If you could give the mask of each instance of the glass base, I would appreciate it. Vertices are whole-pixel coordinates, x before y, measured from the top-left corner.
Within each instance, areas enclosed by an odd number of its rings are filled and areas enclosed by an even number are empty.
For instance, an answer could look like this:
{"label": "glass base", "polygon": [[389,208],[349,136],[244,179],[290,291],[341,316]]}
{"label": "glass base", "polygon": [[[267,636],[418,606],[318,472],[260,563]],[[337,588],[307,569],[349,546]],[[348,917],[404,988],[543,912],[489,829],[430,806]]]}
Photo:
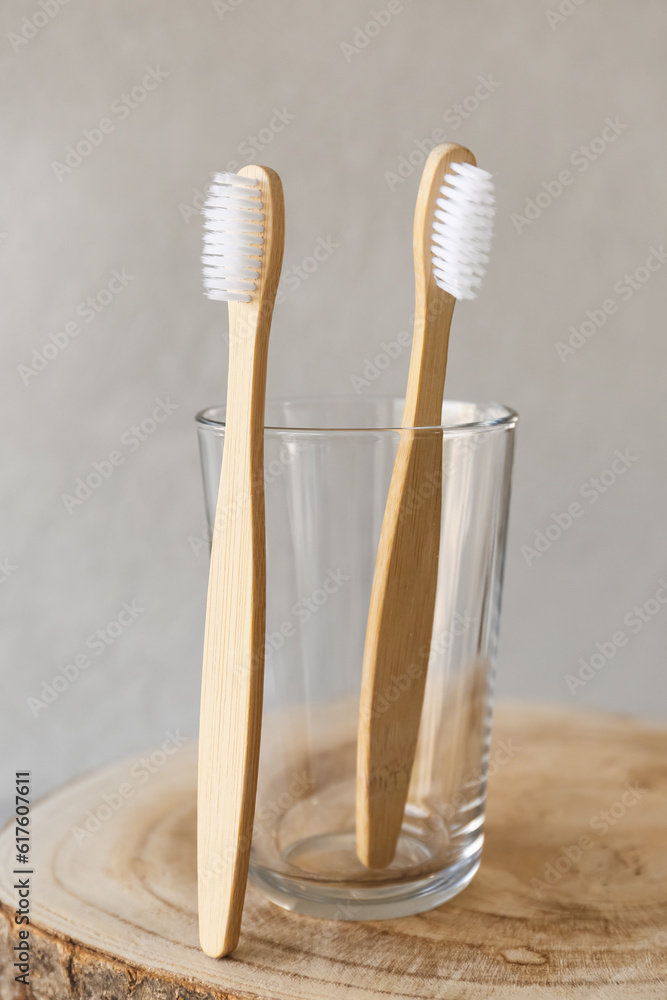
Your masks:
{"label": "glass base", "polygon": [[[482,845],[481,835],[470,845],[471,851],[457,863],[427,876],[408,880],[404,876],[392,884],[387,884],[387,876],[391,874],[391,867],[385,871],[383,883],[328,883],[294,875],[281,874],[257,864],[251,859],[249,875],[252,882],[273,902],[285,909],[305,915],[329,919],[357,921],[395,918],[417,914],[435,908],[461,892],[471,881],[479,867]],[[346,858],[355,852],[354,833],[339,833],[312,837],[291,845],[283,859],[293,867],[307,867],[310,872],[329,869],[335,856]],[[413,864],[429,862],[428,849],[422,842],[402,835],[394,864],[400,870],[403,864],[402,854],[409,854]]]}

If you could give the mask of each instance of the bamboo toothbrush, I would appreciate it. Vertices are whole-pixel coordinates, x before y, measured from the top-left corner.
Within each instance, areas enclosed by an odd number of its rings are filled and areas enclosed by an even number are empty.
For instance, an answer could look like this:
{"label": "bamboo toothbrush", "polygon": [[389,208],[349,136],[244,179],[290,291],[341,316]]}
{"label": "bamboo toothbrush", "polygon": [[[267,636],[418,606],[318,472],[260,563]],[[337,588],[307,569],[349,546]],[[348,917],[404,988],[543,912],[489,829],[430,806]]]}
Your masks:
{"label": "bamboo toothbrush", "polygon": [[368,868],[384,868],[393,861],[401,828],[418,735],[428,664],[437,584],[442,490],[442,434],[416,432],[410,428],[440,427],[450,326],[456,299],[475,297],[490,247],[494,199],[490,174],[478,168],[471,152],[457,143],[438,146],[428,156],[418,193],[413,234],[416,292],[414,335],[401,436],[385,510],[375,570],[365,644],[358,738],[356,819],[357,854]]}
{"label": "bamboo toothbrush", "polygon": [[224,450],[212,545],[204,645],[200,722],[198,790],[198,869],[200,942],[203,950],[213,958],[229,954],[238,943],[246,886],[254,816],[262,712],[266,590],[263,451],[266,368],[271,317],[280,276],[284,242],[284,209],[282,187],[278,174],[267,168],[247,165],[239,174],[216,174],[205,204],[204,285],[209,298],[229,301],[229,367]]}

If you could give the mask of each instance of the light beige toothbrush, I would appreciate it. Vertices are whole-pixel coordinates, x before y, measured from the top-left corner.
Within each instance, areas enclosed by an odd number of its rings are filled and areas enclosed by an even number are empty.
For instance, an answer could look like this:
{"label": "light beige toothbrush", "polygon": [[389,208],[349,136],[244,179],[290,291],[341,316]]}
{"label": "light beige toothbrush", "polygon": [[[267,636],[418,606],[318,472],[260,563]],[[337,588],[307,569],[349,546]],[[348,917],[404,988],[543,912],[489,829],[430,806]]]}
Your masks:
{"label": "light beige toothbrush", "polygon": [[437,582],[442,490],[442,435],[410,428],[440,427],[450,326],[456,298],[473,298],[488,259],[493,215],[493,187],[489,173],[478,169],[471,151],[455,143],[437,146],[428,156],[418,194],[413,231],[416,295],[414,335],[401,436],[391,480],[378,549],[365,644],[358,738],[356,819],[357,854],[368,868],[384,868],[393,861],[401,828],[419,729],[430,648]]}
{"label": "light beige toothbrush", "polygon": [[263,455],[266,368],[271,317],[280,276],[284,242],[284,209],[282,187],[278,174],[267,168],[247,165],[239,174],[216,174],[205,205],[204,284],[209,298],[229,301],[229,366],[223,459],[213,535],[205,631],[200,718],[197,833],[198,849],[199,932],[202,949],[213,958],[231,953],[238,943],[246,886],[254,815],[262,712],[266,591]]}

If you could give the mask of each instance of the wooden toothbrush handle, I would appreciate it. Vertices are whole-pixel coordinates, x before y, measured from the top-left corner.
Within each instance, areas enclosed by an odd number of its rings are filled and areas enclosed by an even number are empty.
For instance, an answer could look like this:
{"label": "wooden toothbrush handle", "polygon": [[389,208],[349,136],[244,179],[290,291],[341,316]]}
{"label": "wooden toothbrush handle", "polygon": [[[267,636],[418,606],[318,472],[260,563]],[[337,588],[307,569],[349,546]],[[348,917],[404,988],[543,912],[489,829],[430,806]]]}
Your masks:
{"label": "wooden toothbrush handle", "polygon": [[402,434],[392,476],[382,529],[367,627],[361,696],[357,770],[357,852],[363,864],[370,868],[385,868],[393,859],[401,827],[416,748],[428,666],[435,601],[439,556],[442,483],[442,434],[436,431],[416,432],[405,429]]}
{"label": "wooden toothbrush handle", "polygon": [[[198,812],[198,868],[201,948],[215,958],[233,951],[239,939],[252,836],[259,759],[263,690],[266,583],[264,533],[264,501],[261,450],[250,446],[250,440],[231,420],[224,445],[222,474],[213,537],[205,635],[201,701]],[[235,477],[229,478],[227,465],[234,467]]]}

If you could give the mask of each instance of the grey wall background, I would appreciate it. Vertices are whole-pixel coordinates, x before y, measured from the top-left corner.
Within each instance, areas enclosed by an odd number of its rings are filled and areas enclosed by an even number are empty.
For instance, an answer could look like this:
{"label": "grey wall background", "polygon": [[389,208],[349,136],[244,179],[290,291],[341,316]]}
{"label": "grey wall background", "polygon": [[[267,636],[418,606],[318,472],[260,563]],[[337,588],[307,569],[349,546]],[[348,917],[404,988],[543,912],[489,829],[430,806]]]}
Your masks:
{"label": "grey wall background", "polygon": [[[499,694],[587,704],[664,719],[667,682],[664,661],[667,608],[655,601],[638,628],[623,619],[654,596],[666,574],[664,372],[667,362],[664,313],[666,267],[637,272],[666,239],[665,6],[596,0],[486,3],[393,1],[382,29],[364,27],[389,4],[193,0],[189,5],[138,0],[5,0],[1,14],[3,153],[0,224],[3,444],[2,594],[2,792],[17,768],[33,768],[36,792],[109,759],[160,743],[169,730],[195,735],[207,564],[201,537],[203,511],[193,414],[224,397],[226,309],[203,299],[199,272],[200,222],[194,208],[212,170],[263,161],[282,173],[287,207],[284,301],[276,308],[270,355],[269,395],[351,393],[351,379],[408,325],[412,307],[411,225],[423,144],[435,131],[470,146],[496,177],[499,215],[492,265],[479,300],[457,308],[448,375],[448,396],[506,401],[521,412],[499,667]],[[114,450],[124,459],[85,501],[68,511],[62,498]],[[629,640],[587,683],[570,690],[566,680],[620,629]],[[115,621],[123,601],[143,609],[100,656],[86,648],[87,637]],[[539,557],[522,550],[574,501],[584,512]],[[407,350],[361,392],[400,395],[407,376]],[[49,704],[34,705],[63,667],[87,650],[92,663]],[[563,361],[557,349],[593,312],[599,323],[608,299],[615,311]],[[141,442],[131,432],[167,397],[177,408]],[[337,246],[303,282],[295,270],[322,240]],[[630,453],[624,474],[603,476],[605,493],[589,482],[611,467],[617,450]],[[81,163],[66,153],[107,119]],[[52,334],[65,345],[43,363],[37,359]],[[126,273],[125,283],[104,294],[115,270]],[[564,170],[571,180],[560,190],[554,182]],[[92,295],[99,311],[91,316],[84,302]],[[60,335],[74,321],[78,335]]]}

